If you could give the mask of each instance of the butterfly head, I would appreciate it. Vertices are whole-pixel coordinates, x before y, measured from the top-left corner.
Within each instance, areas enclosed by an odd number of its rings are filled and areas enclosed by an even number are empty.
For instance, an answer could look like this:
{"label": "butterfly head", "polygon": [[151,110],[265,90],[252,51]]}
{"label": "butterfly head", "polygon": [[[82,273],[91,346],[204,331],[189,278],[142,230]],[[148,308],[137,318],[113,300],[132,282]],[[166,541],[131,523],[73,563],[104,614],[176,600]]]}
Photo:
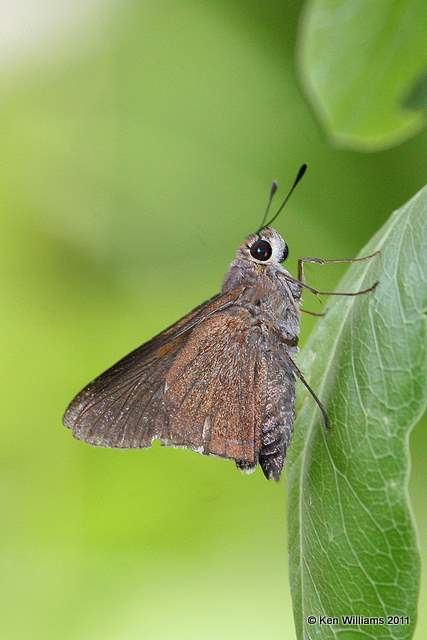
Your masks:
{"label": "butterfly head", "polygon": [[269,265],[277,265],[285,261],[289,253],[288,245],[278,232],[274,229],[270,227],[264,227],[255,234],[251,234],[240,248],[241,253],[249,260],[258,264]]}

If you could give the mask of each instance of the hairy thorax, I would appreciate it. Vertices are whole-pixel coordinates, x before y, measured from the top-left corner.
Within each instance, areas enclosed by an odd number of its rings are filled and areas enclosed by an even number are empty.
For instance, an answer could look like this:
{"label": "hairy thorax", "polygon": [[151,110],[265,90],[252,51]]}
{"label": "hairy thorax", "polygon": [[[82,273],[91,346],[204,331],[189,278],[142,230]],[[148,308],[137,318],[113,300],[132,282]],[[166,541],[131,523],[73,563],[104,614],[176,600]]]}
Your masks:
{"label": "hairy thorax", "polygon": [[256,321],[261,324],[266,331],[279,331],[285,340],[296,346],[298,339],[300,323],[300,312],[299,307],[301,296],[301,286],[286,277],[291,275],[279,265],[264,265],[251,262],[244,258],[237,257],[232,263],[223,283],[222,291],[226,292],[236,288],[242,288],[242,293],[239,297],[239,306],[245,307]]}

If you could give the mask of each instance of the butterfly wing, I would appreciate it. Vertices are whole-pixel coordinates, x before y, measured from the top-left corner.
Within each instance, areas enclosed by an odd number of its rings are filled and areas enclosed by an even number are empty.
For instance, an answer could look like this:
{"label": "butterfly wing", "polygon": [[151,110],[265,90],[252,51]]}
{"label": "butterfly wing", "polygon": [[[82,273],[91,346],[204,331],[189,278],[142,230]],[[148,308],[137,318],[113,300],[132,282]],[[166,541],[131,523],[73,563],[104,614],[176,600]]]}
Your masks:
{"label": "butterfly wing", "polygon": [[75,437],[97,446],[125,448],[135,448],[148,447],[156,437],[161,438],[167,421],[163,400],[165,380],[168,370],[177,354],[187,339],[187,335],[184,333],[164,341],[159,337],[131,353],[102,374],[83,389],[70,404],[64,416],[64,424],[72,430]]}
{"label": "butterfly wing", "polygon": [[239,469],[250,470],[259,462],[267,478],[279,479],[292,433],[294,416],[295,376],[287,354],[288,347],[273,329],[256,320],[246,305],[238,304],[245,296],[245,289],[239,288],[215,297],[201,305],[174,325],[126,356],[84,388],[71,403],[64,416],[64,424],[71,429],[76,437],[94,445],[127,448],[149,447],[155,438],[167,446],[186,447],[207,455],[211,454],[235,460]]}
{"label": "butterfly wing", "polygon": [[261,327],[253,323],[253,318],[247,309],[235,306],[213,316],[198,326],[176,357],[166,377],[165,403],[169,414],[168,430],[164,437],[164,444],[179,446],[188,446],[204,454],[212,454],[242,462],[242,467],[249,468],[257,465],[261,433],[263,408],[265,404],[265,398],[267,373],[263,354],[260,348]]}
{"label": "butterfly wing", "polygon": [[241,288],[216,296],[193,311],[177,323],[125,357],[84,388],[71,403],[64,416],[64,424],[71,429],[76,437],[94,445],[129,448],[150,446],[153,439],[158,439],[167,445],[189,447],[204,453],[210,453],[242,460],[255,464],[259,438],[256,434],[256,425],[260,424],[256,412],[258,390],[262,388],[260,373],[263,368],[257,357],[256,331],[250,329],[250,313],[235,304],[242,292]]}

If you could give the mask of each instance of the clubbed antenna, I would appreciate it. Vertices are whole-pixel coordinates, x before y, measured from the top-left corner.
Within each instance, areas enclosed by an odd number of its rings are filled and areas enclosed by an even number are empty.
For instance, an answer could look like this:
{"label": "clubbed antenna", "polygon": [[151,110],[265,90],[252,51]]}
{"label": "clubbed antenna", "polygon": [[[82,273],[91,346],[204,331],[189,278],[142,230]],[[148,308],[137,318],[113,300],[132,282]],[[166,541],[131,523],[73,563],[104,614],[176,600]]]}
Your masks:
{"label": "clubbed antenna", "polygon": [[300,168],[294,181],[294,182],[279,208],[272,218],[267,222],[265,222],[271,203],[273,197],[277,189],[277,183],[274,181],[271,189],[269,202],[259,231],[263,228],[270,225],[279,215],[285,206],[292,194],[298,184],[304,175],[307,169],[307,164],[303,164]]}
{"label": "clubbed antenna", "polygon": [[275,194],[278,188],[278,184],[276,180],[273,180],[270,190],[270,192],[268,202],[260,227],[260,229],[264,227],[265,220],[266,220]]}

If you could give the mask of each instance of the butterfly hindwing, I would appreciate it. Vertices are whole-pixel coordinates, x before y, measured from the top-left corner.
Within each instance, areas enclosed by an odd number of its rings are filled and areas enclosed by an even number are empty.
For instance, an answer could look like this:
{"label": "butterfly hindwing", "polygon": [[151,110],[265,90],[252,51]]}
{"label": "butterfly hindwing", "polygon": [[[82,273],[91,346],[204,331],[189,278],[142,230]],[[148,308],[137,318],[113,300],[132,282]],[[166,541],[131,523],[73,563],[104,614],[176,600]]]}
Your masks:
{"label": "butterfly hindwing", "polygon": [[252,324],[249,311],[240,307],[232,307],[213,316],[198,326],[175,359],[166,377],[167,387],[165,398],[169,419],[166,443],[178,446],[188,446],[204,454],[212,454],[244,462],[248,467],[256,465],[259,451],[266,378],[265,358],[259,348],[261,327]]}

